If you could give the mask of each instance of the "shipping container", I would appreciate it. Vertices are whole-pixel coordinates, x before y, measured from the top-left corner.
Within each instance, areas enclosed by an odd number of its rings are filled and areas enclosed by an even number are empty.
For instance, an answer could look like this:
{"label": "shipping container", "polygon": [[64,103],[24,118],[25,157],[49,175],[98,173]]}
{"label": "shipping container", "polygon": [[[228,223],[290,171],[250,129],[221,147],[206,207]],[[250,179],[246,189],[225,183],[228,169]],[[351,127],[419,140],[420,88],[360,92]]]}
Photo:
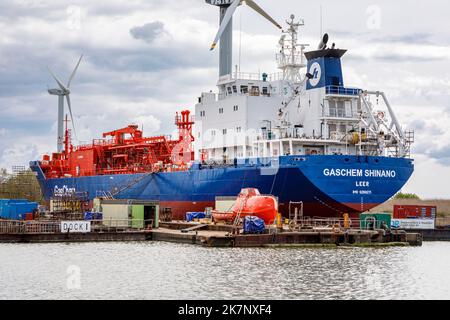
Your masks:
{"label": "shipping container", "polygon": [[133,205],[132,208],[132,219],[133,219],[132,223],[132,227],[135,228],[143,228],[144,226],[144,205]]}
{"label": "shipping container", "polygon": [[360,228],[365,230],[366,229],[375,229],[373,228],[380,229],[389,229],[391,225],[391,221],[392,217],[390,213],[362,213],[360,216]]}
{"label": "shipping container", "polygon": [[0,218],[4,219],[19,220],[23,220],[26,218],[26,214],[32,214],[38,207],[38,203],[34,202],[29,202],[23,199],[0,199]]}
{"label": "shipping container", "polygon": [[393,219],[409,219],[413,218],[430,219],[436,219],[437,208],[436,206],[414,205],[394,205],[393,212]]}
{"label": "shipping container", "polygon": [[103,224],[108,225],[121,227],[144,228],[150,220],[153,220],[153,227],[159,227],[159,203],[154,201],[136,200],[100,200],[99,206],[103,215]]}
{"label": "shipping container", "polygon": [[107,203],[109,204],[102,203],[103,224],[114,227],[129,227],[129,220],[131,216],[130,206],[126,204],[113,204]]}

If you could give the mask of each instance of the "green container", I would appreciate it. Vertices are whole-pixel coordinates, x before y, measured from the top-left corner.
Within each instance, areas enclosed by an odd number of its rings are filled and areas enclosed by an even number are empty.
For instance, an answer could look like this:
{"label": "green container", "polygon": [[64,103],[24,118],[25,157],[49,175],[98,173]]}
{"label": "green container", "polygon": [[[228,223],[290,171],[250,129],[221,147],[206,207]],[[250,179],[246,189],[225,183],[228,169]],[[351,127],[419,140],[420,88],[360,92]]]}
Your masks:
{"label": "green container", "polygon": [[390,229],[392,217],[390,213],[362,213],[360,216],[360,228],[363,229]]}
{"label": "green container", "polygon": [[132,205],[132,228],[144,228],[144,205]]}
{"label": "green container", "polygon": [[141,229],[146,227],[146,220],[152,219],[154,228],[159,228],[159,205],[146,205],[138,204],[136,205],[132,205],[132,228],[136,228]]}

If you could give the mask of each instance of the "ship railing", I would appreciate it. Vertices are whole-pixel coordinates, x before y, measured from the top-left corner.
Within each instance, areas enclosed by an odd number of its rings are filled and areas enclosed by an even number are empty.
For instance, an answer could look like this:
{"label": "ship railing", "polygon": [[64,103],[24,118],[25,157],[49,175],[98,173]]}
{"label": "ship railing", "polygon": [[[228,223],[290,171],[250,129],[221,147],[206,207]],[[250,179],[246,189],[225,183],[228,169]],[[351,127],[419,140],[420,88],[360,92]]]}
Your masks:
{"label": "ship railing", "polygon": [[[70,220],[47,221],[35,220],[28,221],[18,220],[0,220],[0,234],[58,234],[63,233],[61,230],[61,222]],[[150,229],[154,224],[154,219],[104,219],[102,220],[85,220],[90,222],[91,226],[91,232],[116,232],[114,233],[126,232],[141,231]]]}
{"label": "ship railing", "polygon": [[326,86],[326,94],[336,95],[340,95],[357,96],[361,93],[361,89],[355,88],[347,88],[342,86],[330,85],[328,86]]}
{"label": "ship railing", "polygon": [[232,73],[232,79],[237,80],[241,80],[262,81],[274,81],[283,80],[283,73],[281,72],[274,73],[270,74],[262,73],[237,72]]}
{"label": "ship railing", "polygon": [[[299,226],[316,227],[314,228],[326,227],[331,228],[335,227],[340,228],[344,228],[346,223],[344,219],[340,218],[331,218],[309,217],[299,217],[297,221]],[[390,226],[385,226],[383,221],[377,220],[372,219],[374,218],[359,219],[355,219],[349,218],[348,223],[349,227],[355,229],[361,229],[365,230],[370,229],[381,229],[390,228]],[[434,219],[435,221],[435,229],[450,229],[450,217],[439,217]]]}
{"label": "ship railing", "polygon": [[377,220],[373,221],[372,220],[354,219],[349,218],[347,221],[342,218],[332,218],[310,217],[299,217],[297,220],[297,225],[302,227],[325,228],[346,228],[346,227],[354,229],[386,229],[391,227],[384,225],[384,221]]}

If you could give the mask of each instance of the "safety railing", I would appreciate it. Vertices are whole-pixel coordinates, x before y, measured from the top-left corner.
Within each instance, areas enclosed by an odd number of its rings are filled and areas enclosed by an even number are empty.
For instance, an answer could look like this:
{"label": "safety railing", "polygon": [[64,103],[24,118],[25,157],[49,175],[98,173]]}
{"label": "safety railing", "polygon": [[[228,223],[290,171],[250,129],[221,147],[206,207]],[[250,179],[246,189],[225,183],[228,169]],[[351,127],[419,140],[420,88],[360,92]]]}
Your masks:
{"label": "safety railing", "polygon": [[350,218],[347,220],[340,218],[332,218],[310,217],[299,217],[297,220],[297,226],[302,227],[325,228],[347,228],[368,230],[379,229],[387,229],[391,226],[386,225],[384,221],[376,220],[372,218],[368,218],[363,220]]}
{"label": "safety railing", "polygon": [[356,96],[360,94],[361,93],[361,89],[353,88],[347,88],[340,86],[326,86],[326,94],[345,95]]}
{"label": "safety railing", "polygon": [[[61,222],[64,220],[58,221],[42,221],[38,220],[30,221],[8,220],[0,220],[0,234],[32,234],[55,233],[63,233],[61,230]],[[122,232],[139,231],[151,229],[154,224],[154,219],[107,219],[105,220],[87,220],[83,222],[90,222],[90,232]],[[69,221],[73,223],[75,221]]]}

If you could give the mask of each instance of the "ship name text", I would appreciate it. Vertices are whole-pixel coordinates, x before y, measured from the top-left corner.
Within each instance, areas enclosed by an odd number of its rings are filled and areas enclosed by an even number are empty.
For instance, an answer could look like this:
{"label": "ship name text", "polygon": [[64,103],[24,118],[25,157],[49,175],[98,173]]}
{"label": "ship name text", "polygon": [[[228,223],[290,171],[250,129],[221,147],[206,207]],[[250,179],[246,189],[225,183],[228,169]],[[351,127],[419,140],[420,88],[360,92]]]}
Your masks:
{"label": "ship name text", "polygon": [[331,168],[327,168],[323,170],[323,175],[329,177],[372,177],[376,178],[380,177],[385,178],[395,178],[397,174],[395,170],[370,169],[341,169],[339,168],[335,169]]}

